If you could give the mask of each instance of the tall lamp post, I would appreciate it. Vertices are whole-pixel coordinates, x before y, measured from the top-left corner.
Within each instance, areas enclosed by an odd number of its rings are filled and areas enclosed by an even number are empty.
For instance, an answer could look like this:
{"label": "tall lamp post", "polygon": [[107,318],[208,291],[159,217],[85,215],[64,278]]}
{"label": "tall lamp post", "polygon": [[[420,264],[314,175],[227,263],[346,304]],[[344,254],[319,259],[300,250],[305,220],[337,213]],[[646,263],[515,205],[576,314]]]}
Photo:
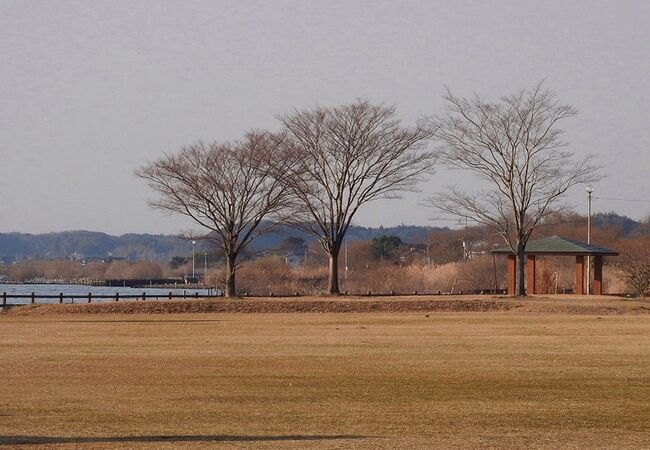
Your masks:
{"label": "tall lamp post", "polygon": [[192,277],[194,281],[195,275],[195,249],[196,241],[192,241]]}
{"label": "tall lamp post", "polygon": [[208,254],[206,251],[204,254],[204,270],[203,281],[204,287],[207,283],[207,258]]}
{"label": "tall lamp post", "polygon": [[[347,283],[348,273],[348,244],[346,240],[345,245],[345,270],[344,274],[345,280]],[[346,288],[347,290],[347,285]]]}
{"label": "tall lamp post", "polygon": [[[592,195],[594,191],[592,187],[587,187],[586,190],[588,197],[588,212],[587,235],[587,244],[591,244],[591,226],[592,204]],[[591,257],[587,255],[587,274],[586,278],[587,282],[586,290],[587,294],[591,294]]]}

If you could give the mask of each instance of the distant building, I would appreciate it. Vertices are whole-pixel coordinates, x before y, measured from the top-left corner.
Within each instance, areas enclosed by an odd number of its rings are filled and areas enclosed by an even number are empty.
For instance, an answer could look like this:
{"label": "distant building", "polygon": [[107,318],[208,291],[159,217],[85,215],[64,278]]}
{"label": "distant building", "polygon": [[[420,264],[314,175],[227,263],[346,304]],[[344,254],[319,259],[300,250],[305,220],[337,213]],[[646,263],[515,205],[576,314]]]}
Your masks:
{"label": "distant building", "polygon": [[183,280],[185,284],[198,284],[202,282],[203,280],[203,274],[201,273],[195,273],[194,277],[190,274],[186,274],[183,276]]}
{"label": "distant building", "polygon": [[75,251],[70,255],[70,259],[74,261],[83,261],[84,259],[84,255],[81,253],[77,251]]}

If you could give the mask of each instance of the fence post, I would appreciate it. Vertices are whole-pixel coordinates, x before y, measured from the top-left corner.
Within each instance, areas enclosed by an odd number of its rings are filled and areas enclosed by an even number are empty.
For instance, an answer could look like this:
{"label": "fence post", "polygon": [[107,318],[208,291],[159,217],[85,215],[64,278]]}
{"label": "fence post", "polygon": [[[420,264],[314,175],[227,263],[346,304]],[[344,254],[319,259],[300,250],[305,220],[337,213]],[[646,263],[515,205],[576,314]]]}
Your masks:
{"label": "fence post", "polygon": [[119,300],[119,292],[116,292],[115,297],[115,301],[118,302]]}
{"label": "fence post", "polygon": [[88,297],[88,303],[91,303],[92,298],[92,294],[93,293],[89,292]]}
{"label": "fence post", "polygon": [[63,302],[63,294],[64,293],[60,292],[59,297],[59,303],[62,304]]}
{"label": "fence post", "polygon": [[143,301],[146,300],[146,292],[143,292],[142,295],[142,299]]}
{"label": "fence post", "polygon": [[169,295],[169,300],[173,299],[172,298],[172,293],[170,290]]}
{"label": "fence post", "polygon": [[33,291],[31,294],[31,303],[34,304],[35,302],[35,294]]}
{"label": "fence post", "polygon": [[197,298],[198,298],[198,292],[195,292],[195,293],[194,297]]}
{"label": "fence post", "polygon": [[7,296],[6,292],[4,292],[3,295],[3,306],[6,306]]}

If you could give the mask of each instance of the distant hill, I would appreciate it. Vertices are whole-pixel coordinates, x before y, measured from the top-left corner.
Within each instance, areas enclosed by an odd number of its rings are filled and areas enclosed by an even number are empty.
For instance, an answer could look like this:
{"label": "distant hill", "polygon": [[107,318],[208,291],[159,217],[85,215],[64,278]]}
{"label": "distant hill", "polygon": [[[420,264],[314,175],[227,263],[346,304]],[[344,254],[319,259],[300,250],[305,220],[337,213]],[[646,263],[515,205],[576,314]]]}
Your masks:
{"label": "distant hill", "polygon": [[626,236],[630,236],[635,234],[644,233],[647,231],[647,226],[626,216],[622,216],[612,212],[602,213],[595,214],[592,218],[594,225],[598,227],[613,226],[620,226],[622,235]]}
{"label": "distant hill", "polygon": [[[6,261],[36,258],[43,259],[68,258],[89,259],[123,258],[130,260],[145,260],[168,261],[175,256],[187,256],[191,254],[192,245],[188,240],[172,235],[138,234],[134,233],[114,236],[105,233],[88,231],[66,231],[57,233],[37,234],[13,233],[0,233],[0,261]],[[401,225],[393,227],[380,227],[376,228],[353,226],[349,229],[347,236],[348,241],[365,241],[384,236],[396,236],[406,243],[420,243],[425,241],[430,234],[447,231],[448,228],[421,226]],[[278,226],[275,232],[261,236],[252,244],[252,250],[259,251],[278,249],[290,237],[300,238],[306,242],[314,240],[308,234],[287,226]],[[650,232],[650,227],[627,217],[611,213],[600,213],[593,216],[594,226],[598,227],[615,225],[621,227],[622,234],[628,236]],[[198,241],[196,249],[197,253],[201,254],[212,249],[211,243]]]}
{"label": "distant hill", "polygon": [[[0,233],[0,258],[6,261],[14,259],[18,260],[35,258],[44,259],[69,258],[88,259],[105,259],[109,257],[122,258],[130,260],[169,260],[174,256],[186,256],[191,254],[192,244],[187,240],[174,235],[129,234],[114,236],[105,233],[88,231],[66,231],[57,233],[37,234],[13,233]],[[432,232],[444,231],[445,228],[400,225],[396,227],[369,228],[352,226],[348,232],[349,241],[367,240],[385,235],[396,235],[405,242],[417,242],[425,239]],[[284,240],[290,237],[298,237],[308,241],[314,239],[299,230],[280,225],[275,232],[260,237],[254,242],[253,249],[257,251],[278,248]],[[196,253],[202,253],[212,248],[208,242],[197,242]]]}
{"label": "distant hill", "polygon": [[[350,242],[359,241],[366,241],[377,237],[386,236],[398,236],[404,243],[414,243],[425,241],[428,235],[432,233],[447,231],[448,228],[408,225],[400,225],[393,227],[380,227],[376,228],[356,226],[351,226],[346,235],[346,239]],[[298,237],[303,239],[307,242],[315,239],[308,234],[294,228],[286,226],[278,226],[274,232],[262,236],[253,242],[253,248],[257,250],[271,249],[279,247],[284,240],[289,237]]]}
{"label": "distant hill", "polygon": [[58,233],[36,234],[12,233],[0,233],[0,257],[21,259],[30,258],[52,259],[57,258],[74,258],[101,259],[109,256],[134,260],[164,260],[178,254],[186,255],[191,246],[188,242],[176,236],[141,234],[127,234],[120,236],[112,236],[101,232],[81,231],[67,231]]}

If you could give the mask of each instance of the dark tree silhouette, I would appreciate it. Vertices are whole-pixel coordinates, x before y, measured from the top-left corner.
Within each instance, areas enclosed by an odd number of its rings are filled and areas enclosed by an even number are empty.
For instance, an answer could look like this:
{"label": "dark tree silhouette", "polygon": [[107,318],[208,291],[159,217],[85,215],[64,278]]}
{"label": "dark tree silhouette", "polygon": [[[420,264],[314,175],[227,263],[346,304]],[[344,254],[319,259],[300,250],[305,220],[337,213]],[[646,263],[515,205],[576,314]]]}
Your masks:
{"label": "dark tree silhouette", "polygon": [[329,293],[339,295],[338,262],[341,245],[353,218],[361,206],[376,199],[398,197],[401,191],[412,190],[433,165],[433,153],[423,150],[432,132],[422,124],[412,128],[405,127],[396,119],[394,106],[374,105],[365,100],[338,107],[316,107],[312,110],[298,111],[280,118],[288,138],[289,150],[280,170],[284,177],[298,206],[289,223],[315,236],[329,257]]}
{"label": "dark tree silhouette", "polygon": [[200,143],[184,148],[177,154],[166,154],[160,159],[147,165],[136,171],[136,175],[148,181],[151,188],[159,194],[159,198],[150,202],[152,207],[188,216],[196,223],[208,230],[204,238],[210,240],[223,250],[226,259],[225,296],[236,296],[236,270],[239,255],[259,235],[269,231],[286,206],[285,186],[274,177],[271,163],[282,154],[283,139],[281,135],[258,131],[249,133],[243,140],[232,143],[212,143],[207,145]]}

